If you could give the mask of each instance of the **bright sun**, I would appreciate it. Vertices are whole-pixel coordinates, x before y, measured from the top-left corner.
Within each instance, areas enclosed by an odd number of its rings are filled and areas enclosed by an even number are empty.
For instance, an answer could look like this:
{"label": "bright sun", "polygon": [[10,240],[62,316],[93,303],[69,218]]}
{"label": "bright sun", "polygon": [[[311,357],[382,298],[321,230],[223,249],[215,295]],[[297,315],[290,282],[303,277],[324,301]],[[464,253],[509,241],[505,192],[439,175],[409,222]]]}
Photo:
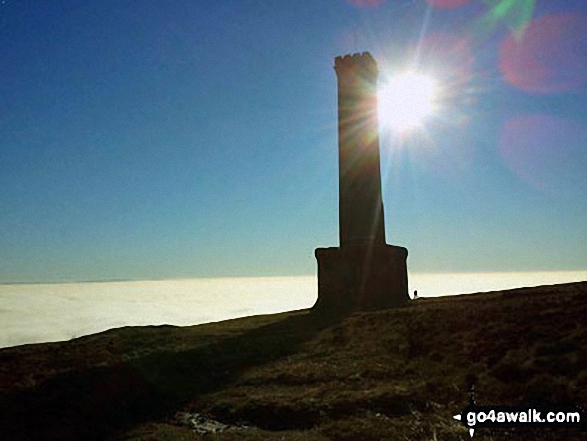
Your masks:
{"label": "bright sun", "polygon": [[413,71],[408,71],[390,78],[380,87],[378,95],[379,118],[383,128],[389,128],[398,134],[402,135],[422,126],[423,122],[435,112],[435,101],[438,94],[436,81],[430,76]]}

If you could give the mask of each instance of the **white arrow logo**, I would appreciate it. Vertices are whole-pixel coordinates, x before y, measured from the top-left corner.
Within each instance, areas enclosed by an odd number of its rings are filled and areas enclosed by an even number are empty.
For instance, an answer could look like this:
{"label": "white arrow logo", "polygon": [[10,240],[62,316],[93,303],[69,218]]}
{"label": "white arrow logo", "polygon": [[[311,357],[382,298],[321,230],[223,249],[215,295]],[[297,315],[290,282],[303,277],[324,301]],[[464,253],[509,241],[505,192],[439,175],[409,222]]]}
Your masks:
{"label": "white arrow logo", "polygon": [[[462,419],[461,414],[456,414],[458,415],[454,415],[453,418],[458,421],[461,421]],[[469,429],[469,433],[471,438],[473,437],[474,433],[474,429],[470,428],[472,429]]]}

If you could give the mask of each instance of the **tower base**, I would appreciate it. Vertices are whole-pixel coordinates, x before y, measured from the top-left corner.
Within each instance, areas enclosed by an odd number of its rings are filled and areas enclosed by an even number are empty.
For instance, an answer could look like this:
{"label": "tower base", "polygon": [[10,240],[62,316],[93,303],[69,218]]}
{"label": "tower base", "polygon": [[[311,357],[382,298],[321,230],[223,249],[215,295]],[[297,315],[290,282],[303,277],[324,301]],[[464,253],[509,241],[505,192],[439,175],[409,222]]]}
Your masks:
{"label": "tower base", "polygon": [[326,312],[341,313],[353,311],[366,311],[384,309],[405,305],[409,301],[407,271],[407,258],[408,252],[406,248],[392,245],[350,245],[343,248],[319,248],[314,251],[318,262],[318,299],[312,309]]}

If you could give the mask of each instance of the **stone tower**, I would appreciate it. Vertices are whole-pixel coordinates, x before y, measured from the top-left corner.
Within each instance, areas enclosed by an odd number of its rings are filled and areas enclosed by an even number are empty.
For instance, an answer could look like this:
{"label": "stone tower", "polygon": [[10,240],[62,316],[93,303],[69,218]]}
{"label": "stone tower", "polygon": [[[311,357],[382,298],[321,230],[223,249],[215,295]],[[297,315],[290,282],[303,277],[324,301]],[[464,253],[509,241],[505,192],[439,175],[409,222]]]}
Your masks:
{"label": "stone tower", "polygon": [[386,244],[382,196],[377,111],[377,63],[368,52],[335,58],[335,67],[338,83],[339,193],[339,228],[340,248],[317,248],[315,254],[318,261],[318,299],[313,308],[320,310],[331,311],[372,310],[399,306],[408,302],[407,269],[407,249]]}
{"label": "stone tower", "polygon": [[369,53],[335,58],[335,69],[338,80],[338,126],[339,148],[339,235],[341,247],[354,244],[385,244],[385,235],[381,187],[379,141],[377,113],[377,64]]}

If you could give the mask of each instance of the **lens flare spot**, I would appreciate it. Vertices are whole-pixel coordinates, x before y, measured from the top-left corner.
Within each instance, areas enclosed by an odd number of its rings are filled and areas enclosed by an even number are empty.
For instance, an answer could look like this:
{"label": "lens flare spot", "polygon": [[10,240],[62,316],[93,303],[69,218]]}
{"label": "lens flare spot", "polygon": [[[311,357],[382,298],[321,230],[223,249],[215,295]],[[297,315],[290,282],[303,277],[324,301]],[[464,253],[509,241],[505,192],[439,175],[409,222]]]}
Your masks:
{"label": "lens flare spot", "polygon": [[431,125],[454,126],[461,126],[467,122],[475,100],[473,65],[474,60],[466,39],[461,37],[442,33],[434,33],[425,37],[418,46],[409,49],[401,58],[409,60],[405,73],[393,75],[394,70],[392,66],[397,63],[397,58],[385,60],[382,67],[381,84],[379,90],[379,117],[382,128],[393,129],[395,133],[408,132],[428,119],[431,124],[425,128],[429,129]]}
{"label": "lens flare spot", "polygon": [[483,0],[491,8],[477,24],[486,27],[485,31],[490,33],[496,30],[497,25],[503,23],[518,37],[522,35],[526,27],[533,16],[536,0]]}
{"label": "lens flare spot", "polygon": [[502,73],[507,81],[513,86],[527,92],[540,94],[545,93],[577,91],[585,91],[587,84],[587,77],[584,73],[587,69],[587,18],[586,14],[566,13],[546,15],[532,21],[521,37],[511,34],[501,43],[499,65]]}
{"label": "lens flare spot", "polygon": [[424,120],[433,114],[435,110],[435,101],[438,87],[435,79],[425,74],[413,71],[408,71],[401,74],[391,77],[381,87],[379,93],[379,116],[381,124],[401,134],[410,131],[423,124]]}
{"label": "lens flare spot", "polygon": [[584,148],[587,143],[587,129],[578,123],[567,119],[539,114],[520,117],[507,121],[502,132],[499,146],[501,155],[510,170],[526,183],[548,194],[563,197],[575,197],[584,195],[587,190],[587,178],[584,172],[587,167],[587,153]]}

